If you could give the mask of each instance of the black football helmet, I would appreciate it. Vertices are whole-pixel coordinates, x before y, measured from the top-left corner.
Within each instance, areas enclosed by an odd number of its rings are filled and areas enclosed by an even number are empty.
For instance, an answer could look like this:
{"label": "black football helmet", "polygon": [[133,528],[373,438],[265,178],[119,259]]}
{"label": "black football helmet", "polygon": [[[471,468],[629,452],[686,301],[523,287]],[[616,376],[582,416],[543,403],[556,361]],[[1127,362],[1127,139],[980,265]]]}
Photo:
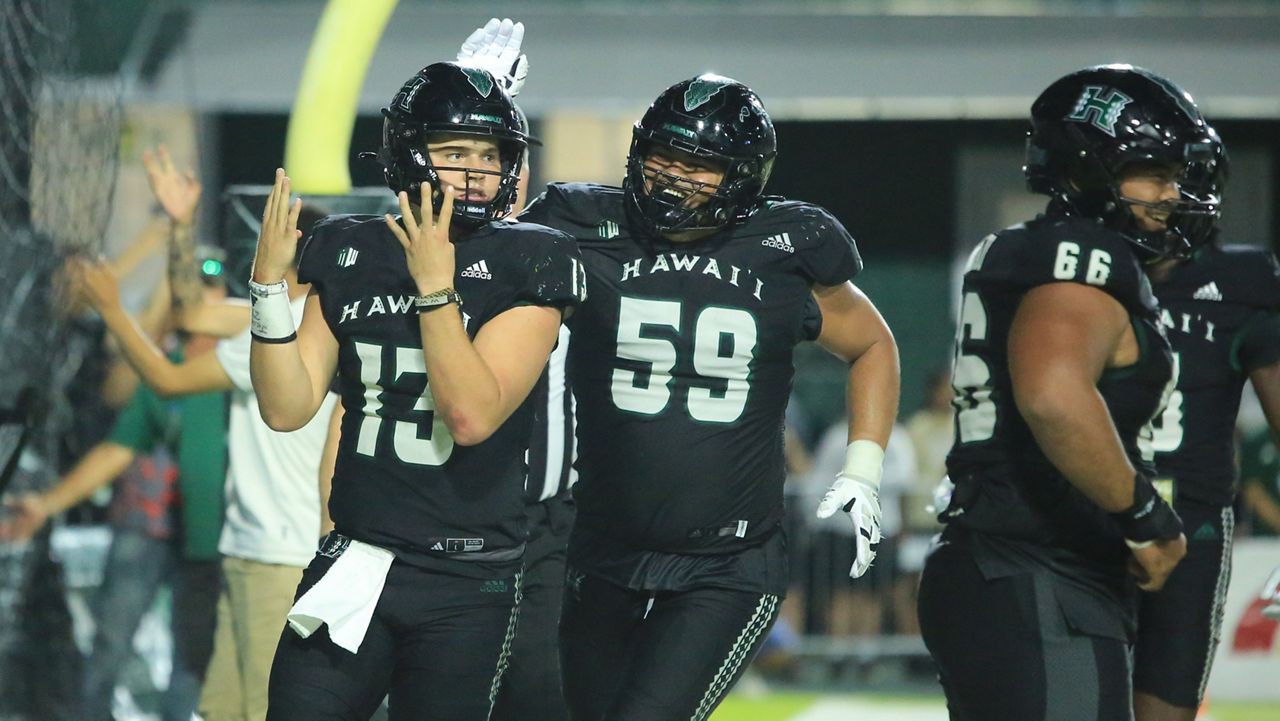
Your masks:
{"label": "black football helmet", "polygon": [[[677,232],[718,229],[753,213],[770,174],[778,149],[772,121],[755,92],[740,82],[714,74],[705,74],[673,85],[658,96],[634,127],[623,188],[629,214],[652,234],[661,235]],[[655,144],[675,149],[724,165],[725,175],[720,185],[699,187],[680,177],[645,167],[645,159]],[[696,193],[706,194],[707,201],[698,207],[687,207],[686,201]]]}
{"label": "black football helmet", "polygon": [[1147,231],[1140,228],[1129,207],[1142,202],[1123,197],[1118,189],[1124,168],[1137,163],[1169,164],[1185,171],[1212,160],[1215,137],[1189,94],[1167,79],[1136,66],[1116,64],[1086,68],[1054,81],[1032,104],[1024,170],[1030,191],[1053,197],[1056,206],[1076,215],[1094,218],[1123,234],[1139,248],[1144,261],[1187,256],[1193,248],[1204,242],[1219,207],[1184,189],[1179,200],[1156,204],[1169,212],[1166,230]]}
{"label": "black football helmet", "polygon": [[421,182],[431,185],[433,211],[439,213],[444,199],[440,186],[438,170],[464,170],[470,174],[490,174],[494,172],[432,165],[427,144],[433,134],[444,133],[480,136],[497,140],[501,163],[499,187],[494,197],[486,202],[469,202],[460,197],[455,199],[452,222],[473,227],[504,216],[516,198],[517,184],[527,145],[527,137],[520,114],[508,93],[487,71],[461,66],[453,62],[441,62],[426,66],[406,82],[382,111],[384,121],[382,146],[376,156],[382,165],[388,187],[394,192],[407,191],[411,200],[417,200]]}
{"label": "black football helmet", "polygon": [[1216,224],[1221,215],[1222,203],[1229,177],[1230,163],[1226,148],[1217,132],[1212,126],[1207,126],[1207,134],[1210,150],[1208,156],[1189,163],[1180,184],[1183,195],[1199,203],[1197,207],[1204,208],[1205,212],[1171,218],[1171,223],[1178,224],[1195,247],[1216,238]]}

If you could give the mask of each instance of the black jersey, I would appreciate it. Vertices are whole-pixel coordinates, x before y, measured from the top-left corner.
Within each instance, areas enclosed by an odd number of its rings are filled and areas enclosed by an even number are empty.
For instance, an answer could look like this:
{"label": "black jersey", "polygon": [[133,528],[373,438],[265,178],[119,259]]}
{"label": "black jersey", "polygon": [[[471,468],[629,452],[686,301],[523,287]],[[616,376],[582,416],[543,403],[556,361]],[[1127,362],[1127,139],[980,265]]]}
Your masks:
{"label": "black jersey", "polygon": [[[499,573],[496,567],[519,558],[525,536],[523,493],[525,451],[528,444],[532,406],[527,400],[490,438],[472,447],[456,445],[442,419],[434,415],[414,298],[417,291],[406,265],[403,249],[379,216],[331,216],[315,226],[299,265],[299,281],[313,283],[324,317],[339,344],[338,381],[345,413],[330,500],[331,515],[339,533],[393,550],[398,557],[420,565],[472,574]],[[584,294],[578,253],[571,239],[551,230],[528,224],[492,223],[456,243],[455,287],[463,298],[462,314],[468,335],[474,338],[481,326],[504,311],[522,305],[568,306],[576,304]],[[494,562],[458,564],[457,560]]]}
{"label": "black jersey", "polygon": [[822,208],[799,202],[769,201],[752,216],[728,230],[693,243],[674,243],[636,236],[626,223],[622,192],[617,188],[580,184],[552,184],[522,217],[565,231],[579,240],[591,294],[570,320],[569,374],[577,401],[579,482],[574,488],[579,526],[634,549],[710,555],[758,545],[778,529],[783,499],[783,417],[793,377],[792,350],[800,341],[816,338],[821,323],[813,319],[811,285],[840,285],[862,268],[854,242],[842,225]]}
{"label": "black jersey", "polygon": [[1235,495],[1234,430],[1243,384],[1252,371],[1280,360],[1280,270],[1270,252],[1260,247],[1205,247],[1192,260],[1177,267],[1154,287],[1162,308],[1161,318],[1175,355],[1176,389],[1155,422],[1154,445],[1159,476],[1173,478],[1177,498],[1182,496],[1217,505],[1230,505]]}
{"label": "black jersey", "polygon": [[1159,407],[1172,371],[1168,344],[1160,330],[1156,302],[1145,274],[1125,238],[1089,221],[1053,215],[1007,229],[985,239],[973,252],[964,278],[953,381],[956,412],[956,443],[947,459],[948,472],[957,487],[944,521],[1044,549],[1045,558],[1072,565],[1103,566],[1102,577],[1112,583],[1124,574],[1123,562],[1127,555],[1120,531],[1109,516],[1070,484],[1040,450],[1014,401],[1007,359],[1008,334],[1022,296],[1034,287],[1057,282],[1083,283],[1108,293],[1128,310],[1142,352],[1133,366],[1107,370],[1097,384],[1131,462],[1148,473],[1153,472],[1150,421]]}

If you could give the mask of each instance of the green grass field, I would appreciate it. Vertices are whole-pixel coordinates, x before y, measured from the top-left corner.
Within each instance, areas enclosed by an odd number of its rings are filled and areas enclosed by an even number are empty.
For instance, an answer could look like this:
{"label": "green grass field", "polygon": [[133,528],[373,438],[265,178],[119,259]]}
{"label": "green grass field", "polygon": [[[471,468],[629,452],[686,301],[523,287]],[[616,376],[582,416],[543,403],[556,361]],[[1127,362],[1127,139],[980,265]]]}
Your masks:
{"label": "green grass field", "polygon": [[[853,718],[863,718],[869,721],[946,721],[945,707],[940,696],[890,696],[871,694],[845,695],[789,692],[772,692],[759,695],[734,694],[727,699],[712,717],[712,721],[846,721]],[[1202,721],[1280,721],[1280,703],[1231,703],[1214,701],[1206,715],[1201,716]]]}

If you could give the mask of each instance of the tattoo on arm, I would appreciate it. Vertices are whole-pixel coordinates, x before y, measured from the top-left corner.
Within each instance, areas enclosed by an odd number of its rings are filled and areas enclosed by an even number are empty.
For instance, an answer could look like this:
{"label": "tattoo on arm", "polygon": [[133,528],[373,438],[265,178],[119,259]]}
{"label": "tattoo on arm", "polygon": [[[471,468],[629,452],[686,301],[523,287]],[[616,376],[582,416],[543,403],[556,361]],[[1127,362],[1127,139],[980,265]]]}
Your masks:
{"label": "tattoo on arm", "polygon": [[202,288],[198,269],[195,262],[194,226],[190,224],[175,223],[173,225],[169,254],[169,264],[168,271],[175,310],[181,312],[198,306],[202,301]]}

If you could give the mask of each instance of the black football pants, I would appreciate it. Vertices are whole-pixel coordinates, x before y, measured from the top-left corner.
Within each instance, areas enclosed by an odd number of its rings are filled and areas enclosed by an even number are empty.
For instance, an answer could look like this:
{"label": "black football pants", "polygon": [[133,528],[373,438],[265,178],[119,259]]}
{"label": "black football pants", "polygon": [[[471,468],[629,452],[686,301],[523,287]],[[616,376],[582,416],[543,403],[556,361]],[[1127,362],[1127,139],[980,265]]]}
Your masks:
{"label": "black football pants", "polygon": [[561,649],[565,693],[573,721],[663,721],[675,719],[705,720],[736,682],[759,649],[777,617],[781,599],[774,595],[715,588],[702,588],[679,592],[645,592],[626,589],[597,578],[569,570],[561,626]]}
{"label": "black football pants", "polygon": [[[519,594],[517,578],[490,581],[440,574],[394,561],[365,638],[355,655],[331,642],[326,625],[305,640],[286,626],[278,645],[270,676],[268,721],[366,721],[389,692],[391,721],[485,721],[490,711],[515,628]],[[332,558],[318,554],[302,577],[298,597],[316,583],[334,562]]]}
{"label": "black football pants", "polygon": [[512,644],[510,662],[504,674],[490,721],[567,721],[568,713],[562,688],[559,648],[559,629],[566,569],[566,548],[575,513],[571,497],[566,493],[529,507],[529,532],[524,559],[525,569],[521,587],[519,630]]}
{"label": "black football pants", "polygon": [[1153,695],[1175,706],[1197,708],[1203,698],[1221,632],[1226,594],[1231,570],[1231,543],[1234,521],[1232,508],[1186,501],[1178,503],[1176,509],[1183,522],[1188,541],[1187,553],[1159,592],[1142,594],[1139,608],[1138,637],[1134,651],[1134,685],[1136,691]]}
{"label": "black football pants", "polygon": [[1130,721],[1132,717],[1127,644],[1123,640],[1082,634],[1069,627],[1046,579],[1031,573],[987,580],[965,547],[949,541],[932,553],[923,569],[917,607],[923,638],[938,667],[951,721]]}

